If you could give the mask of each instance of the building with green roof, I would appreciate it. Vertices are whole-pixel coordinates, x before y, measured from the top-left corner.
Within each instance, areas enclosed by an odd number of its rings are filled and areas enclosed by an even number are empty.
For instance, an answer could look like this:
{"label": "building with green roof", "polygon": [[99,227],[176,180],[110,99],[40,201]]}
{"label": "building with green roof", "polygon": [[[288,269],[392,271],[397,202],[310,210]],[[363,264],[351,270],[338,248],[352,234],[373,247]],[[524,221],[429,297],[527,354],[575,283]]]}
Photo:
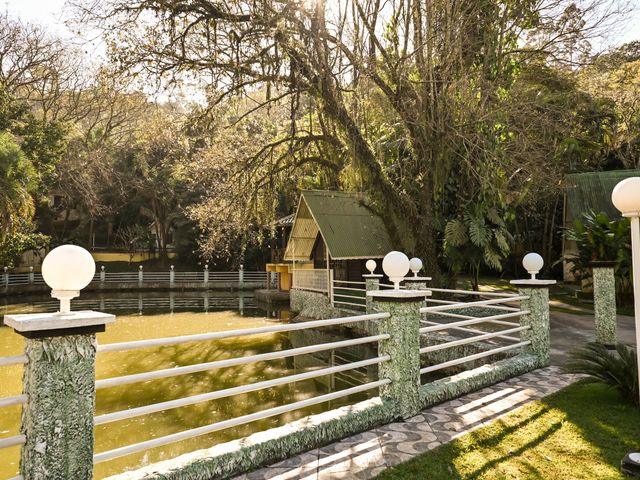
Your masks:
{"label": "building with green roof", "polygon": [[333,191],[303,190],[299,202],[293,223],[293,227],[285,251],[284,260],[293,263],[295,268],[334,269],[335,279],[362,281],[361,275],[366,272],[364,265],[367,259],[380,259],[394,248],[383,221],[367,205],[366,197],[361,194]]}
{"label": "building with green roof", "polygon": [[[615,170],[611,171],[592,172],[569,174],[565,176],[565,191],[564,224],[565,228],[572,228],[575,220],[581,218],[583,214],[591,210],[605,213],[612,219],[620,218],[620,213],[614,206],[611,200],[611,194],[617,183],[629,177],[640,176],[640,170]],[[563,252],[565,256],[577,252],[576,243],[565,238],[563,242]],[[574,279],[567,263],[565,261],[564,276],[565,281],[570,281]]]}

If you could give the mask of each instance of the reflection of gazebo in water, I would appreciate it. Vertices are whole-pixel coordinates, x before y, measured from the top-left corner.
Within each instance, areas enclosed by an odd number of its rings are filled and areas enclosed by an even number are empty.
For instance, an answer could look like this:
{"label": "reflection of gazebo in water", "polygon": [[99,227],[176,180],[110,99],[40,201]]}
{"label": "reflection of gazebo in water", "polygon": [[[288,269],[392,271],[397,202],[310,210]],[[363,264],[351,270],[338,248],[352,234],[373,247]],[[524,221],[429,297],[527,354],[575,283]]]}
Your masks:
{"label": "reflection of gazebo in water", "polygon": [[314,191],[304,190],[301,194],[290,237],[285,251],[284,260],[290,263],[290,271],[293,275],[293,287],[324,292],[329,290],[329,280],[332,273],[336,280],[355,281],[362,281],[362,274],[366,273],[365,263],[367,259],[381,258],[393,248],[391,241],[383,221],[367,207],[364,197],[360,194],[331,191]]}

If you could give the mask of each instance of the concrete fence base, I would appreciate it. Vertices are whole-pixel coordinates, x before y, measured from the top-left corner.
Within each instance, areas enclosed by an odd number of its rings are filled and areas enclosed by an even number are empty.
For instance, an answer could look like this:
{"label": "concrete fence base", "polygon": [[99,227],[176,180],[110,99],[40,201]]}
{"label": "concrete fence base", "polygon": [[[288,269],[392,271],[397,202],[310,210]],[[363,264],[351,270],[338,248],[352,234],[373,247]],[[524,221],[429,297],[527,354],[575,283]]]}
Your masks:
{"label": "concrete fence base", "polygon": [[251,435],[245,438],[222,444],[210,448],[189,453],[170,460],[159,462],[140,469],[108,477],[108,480],[135,480],[143,478],[147,480],[202,480],[225,479],[233,476],[333,442],[345,437],[391,422],[397,418],[396,403],[376,397],[351,406],[347,406],[316,415],[309,416],[286,425]]}

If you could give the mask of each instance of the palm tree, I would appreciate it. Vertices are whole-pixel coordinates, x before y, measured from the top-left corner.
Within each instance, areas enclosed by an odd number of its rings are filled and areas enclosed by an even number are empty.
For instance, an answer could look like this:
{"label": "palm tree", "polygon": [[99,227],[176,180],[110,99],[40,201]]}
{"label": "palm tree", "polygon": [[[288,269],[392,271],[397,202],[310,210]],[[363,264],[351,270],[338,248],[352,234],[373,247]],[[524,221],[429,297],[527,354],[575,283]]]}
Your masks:
{"label": "palm tree", "polygon": [[31,193],[35,187],[35,173],[31,162],[27,159],[12,135],[6,132],[0,132],[0,240],[4,239],[7,235],[11,233],[18,220],[22,218],[30,218],[34,211],[34,204]]}

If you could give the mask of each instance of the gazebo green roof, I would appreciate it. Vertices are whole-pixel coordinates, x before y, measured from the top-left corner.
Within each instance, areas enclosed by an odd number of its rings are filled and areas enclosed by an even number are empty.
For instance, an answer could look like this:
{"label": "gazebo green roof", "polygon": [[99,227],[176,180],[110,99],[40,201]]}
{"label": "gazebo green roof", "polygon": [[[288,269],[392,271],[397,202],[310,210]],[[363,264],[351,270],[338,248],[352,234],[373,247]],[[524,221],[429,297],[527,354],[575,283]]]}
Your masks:
{"label": "gazebo green roof", "polygon": [[332,258],[338,260],[381,258],[394,248],[382,219],[370,210],[367,206],[365,197],[361,194],[334,191],[303,190],[301,196],[285,256],[285,260],[310,260],[317,235],[320,233]]}
{"label": "gazebo green roof", "polygon": [[572,224],[575,219],[581,217],[583,213],[592,210],[599,212],[604,212],[611,218],[616,218],[620,217],[620,213],[613,205],[611,201],[611,192],[617,183],[626,178],[636,176],[640,176],[640,170],[616,170],[612,171],[593,172],[574,174],[570,174],[566,176],[566,187],[567,201],[565,215],[565,219],[568,224]]}

